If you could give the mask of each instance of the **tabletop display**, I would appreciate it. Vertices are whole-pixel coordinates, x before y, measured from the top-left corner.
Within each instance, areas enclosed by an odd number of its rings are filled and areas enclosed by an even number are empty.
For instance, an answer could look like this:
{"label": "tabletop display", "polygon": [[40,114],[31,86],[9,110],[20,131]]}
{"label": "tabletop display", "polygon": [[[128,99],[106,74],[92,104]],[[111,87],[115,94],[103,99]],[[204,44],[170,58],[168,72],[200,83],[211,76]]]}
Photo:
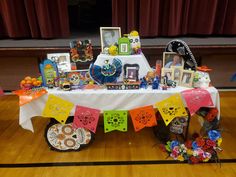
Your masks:
{"label": "tabletop display", "polygon": [[[35,116],[40,116],[52,119],[45,129],[46,141],[51,149],[59,151],[77,151],[89,144],[95,137],[99,116],[103,113],[104,134],[115,130],[125,132],[127,131],[127,119],[131,117],[134,131],[138,132],[147,127],[155,127],[156,137],[160,137],[161,131],[158,131],[159,123],[163,122],[169,134],[182,135],[182,139],[174,139],[169,136],[159,139],[163,144],[163,149],[175,159],[188,161],[192,163],[217,159],[217,150],[221,150],[220,145],[222,139],[220,133],[217,129],[220,119],[220,101],[218,91],[212,86],[209,73],[211,69],[206,66],[198,66],[191,51],[185,42],[177,39],[169,42],[163,52],[163,59],[156,62],[156,66],[151,67],[141,49],[140,37],[136,30],[122,36],[119,27],[101,27],[100,31],[101,39],[101,52],[94,61],[92,49],[92,42],[88,40],[83,41],[75,40],[70,43],[70,53],[54,54],[47,54],[48,58],[39,65],[41,74],[38,78],[27,76],[20,83],[21,89],[12,92],[20,96],[20,110],[19,123],[23,128],[34,131],[31,120]],[[196,114],[200,115],[204,121],[197,139],[187,140],[190,117]],[[81,63],[90,63],[89,68],[81,68]]]}

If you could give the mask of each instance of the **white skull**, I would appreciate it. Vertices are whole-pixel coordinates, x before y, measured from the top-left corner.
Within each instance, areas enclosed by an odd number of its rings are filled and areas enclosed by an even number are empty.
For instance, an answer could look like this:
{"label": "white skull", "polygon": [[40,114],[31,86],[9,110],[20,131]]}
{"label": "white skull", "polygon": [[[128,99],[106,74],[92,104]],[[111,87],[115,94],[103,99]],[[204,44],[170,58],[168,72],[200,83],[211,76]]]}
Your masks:
{"label": "white skull", "polygon": [[208,88],[211,81],[210,78],[209,73],[201,71],[196,71],[194,78],[194,87],[206,89],[204,88]]}
{"label": "white skull", "polygon": [[82,144],[83,145],[84,145],[89,143],[91,139],[91,134],[88,130],[83,128],[73,129],[72,124],[73,123],[65,124],[65,125],[58,123],[59,124],[55,124],[50,127],[47,132],[47,139],[51,146],[56,149],[59,150],[65,151],[66,150],[78,150]]}

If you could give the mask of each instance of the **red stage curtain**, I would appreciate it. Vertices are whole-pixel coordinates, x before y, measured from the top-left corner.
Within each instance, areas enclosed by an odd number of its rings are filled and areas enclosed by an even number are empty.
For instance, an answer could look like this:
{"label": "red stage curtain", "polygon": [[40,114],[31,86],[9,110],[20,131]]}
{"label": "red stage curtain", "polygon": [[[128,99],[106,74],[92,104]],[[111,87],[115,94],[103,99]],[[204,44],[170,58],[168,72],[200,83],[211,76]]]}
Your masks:
{"label": "red stage curtain", "polygon": [[67,0],[1,0],[0,3],[0,37],[21,38],[48,38],[67,37],[70,35],[69,28],[69,22],[68,13]]}
{"label": "red stage curtain", "polygon": [[236,1],[234,0],[162,0],[112,0],[112,16],[113,26],[119,26],[123,29],[123,33],[127,33],[134,29],[139,31],[141,37],[147,37],[168,36],[189,35],[236,35]]}

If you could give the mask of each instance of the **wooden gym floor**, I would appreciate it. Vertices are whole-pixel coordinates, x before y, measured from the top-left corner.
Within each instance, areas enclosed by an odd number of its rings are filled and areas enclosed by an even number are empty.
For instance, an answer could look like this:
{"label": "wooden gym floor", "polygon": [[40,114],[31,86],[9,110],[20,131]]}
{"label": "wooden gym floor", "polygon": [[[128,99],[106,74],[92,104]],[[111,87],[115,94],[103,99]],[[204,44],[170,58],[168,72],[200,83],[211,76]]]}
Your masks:
{"label": "wooden gym floor", "polygon": [[[102,125],[98,127],[94,142],[88,147],[78,152],[56,152],[49,149],[44,138],[44,130],[49,120],[38,117],[33,119],[33,123],[35,130],[35,134],[21,128],[18,123],[19,112],[18,97],[13,95],[7,95],[0,98],[0,176],[6,177],[11,176],[51,177],[54,176],[61,177],[59,176],[67,177],[82,176],[96,177],[94,176],[125,177],[131,176],[140,177],[160,176],[171,177],[195,177],[207,176],[224,177],[222,176],[232,177],[236,177],[236,143],[235,139],[236,133],[236,92],[220,92],[221,104],[221,125],[223,140],[222,146],[223,150],[219,155],[222,163],[208,163],[191,165],[174,161],[170,158],[167,158],[167,154],[163,152],[159,149],[159,143],[154,136],[152,128],[147,128],[137,133],[135,133],[131,124],[129,124],[129,131],[125,133],[119,132],[103,133]],[[196,117],[191,118],[190,133],[200,128]]]}

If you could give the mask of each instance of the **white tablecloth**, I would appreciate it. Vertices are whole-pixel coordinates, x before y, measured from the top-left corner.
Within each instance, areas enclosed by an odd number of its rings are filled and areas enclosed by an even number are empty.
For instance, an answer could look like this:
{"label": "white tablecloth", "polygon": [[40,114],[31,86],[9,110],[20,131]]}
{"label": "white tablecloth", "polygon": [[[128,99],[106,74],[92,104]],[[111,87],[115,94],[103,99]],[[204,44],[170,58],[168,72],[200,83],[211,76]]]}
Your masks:
{"label": "white tablecloth", "polygon": [[[152,71],[152,70],[146,58],[143,54],[133,55],[120,55],[114,56],[103,54],[99,54],[94,64],[96,65],[103,66],[105,64],[105,60],[109,60],[109,61],[115,58],[117,58],[121,60],[123,67],[126,64],[138,64],[139,66],[139,78],[143,78],[147,73],[148,71]],[[122,72],[119,78],[118,77],[118,81],[123,81],[124,72],[122,69]]]}
{"label": "white tablecloth", "polygon": [[[136,108],[143,106],[153,105],[157,102],[165,99],[174,94],[175,94],[190,88],[180,87],[176,88],[172,88],[164,91],[164,90],[141,89],[137,90],[82,90],[64,91],[56,89],[50,89],[47,94],[31,102],[20,107],[19,124],[25,129],[29,130],[34,131],[31,120],[32,117],[37,116],[41,116],[46,102],[48,98],[48,94],[51,94],[61,97],[61,98],[74,103],[74,107],[70,113],[71,117],[74,113],[75,109],[75,105],[79,105],[102,110],[128,110]],[[213,86],[207,89],[211,95],[212,100],[214,104],[214,107],[217,107],[220,114],[220,100],[218,91]],[[218,114],[218,120],[220,115]]]}

